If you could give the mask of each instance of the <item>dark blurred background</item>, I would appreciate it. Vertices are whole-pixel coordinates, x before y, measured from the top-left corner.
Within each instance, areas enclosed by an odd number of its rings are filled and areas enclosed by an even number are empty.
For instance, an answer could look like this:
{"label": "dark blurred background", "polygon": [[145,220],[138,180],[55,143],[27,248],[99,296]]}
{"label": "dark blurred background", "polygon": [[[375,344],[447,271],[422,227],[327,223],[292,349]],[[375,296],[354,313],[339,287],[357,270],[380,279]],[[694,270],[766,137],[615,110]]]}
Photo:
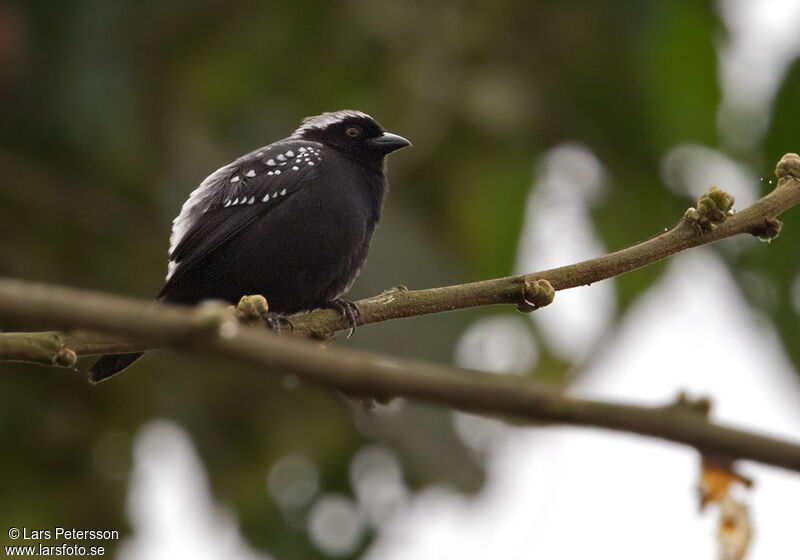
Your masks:
{"label": "dark blurred background", "polygon": [[[766,191],[780,155],[800,149],[800,68],[787,57],[765,99],[731,95],[720,60],[731,40],[721,3],[641,0],[538,2],[313,1],[271,2],[75,0],[68,2],[1,0],[0,5],[0,273],[150,299],[162,286],[171,221],[190,191],[209,173],[245,152],[288,135],[304,116],[345,108],[361,109],[415,144],[390,158],[391,193],[365,269],[351,293],[354,300],[399,284],[420,288],[506,275],[517,269],[526,208],[541,158],[559,145],[579,145],[602,163],[606,189],[589,212],[600,245],[613,250],[647,238],[675,222],[691,202],[690,189],[666,188],[665,156],[678,145],[701,146],[749,171]],[[352,546],[328,548],[311,534],[309,513],[319,492],[337,496],[343,509],[359,503],[351,459],[365,449],[401,473],[411,492],[435,483],[470,495],[483,484],[483,461],[454,430],[447,410],[401,402],[367,413],[329,392],[227,362],[154,351],[121,377],[91,388],[79,372],[0,364],[0,526],[103,528],[131,532],[129,485],[136,433],[154,419],[165,419],[189,436],[207,473],[213,499],[232,515],[250,546],[281,558],[358,557],[377,525],[369,523]],[[719,251],[747,299],[775,323],[795,364],[800,360],[800,346],[794,344],[799,321],[792,300],[800,232],[794,210],[781,237],[768,248],[752,242]],[[470,325],[482,318],[517,314],[510,308],[473,310],[364,327],[342,345],[452,363],[455,344]],[[535,322],[521,321],[539,356],[525,373],[559,382],[577,367],[567,355],[551,350]],[[614,321],[658,278],[665,266],[659,264],[616,280]],[[277,465],[289,457],[289,480],[282,483]],[[570,238],[567,227],[552,236]]]}

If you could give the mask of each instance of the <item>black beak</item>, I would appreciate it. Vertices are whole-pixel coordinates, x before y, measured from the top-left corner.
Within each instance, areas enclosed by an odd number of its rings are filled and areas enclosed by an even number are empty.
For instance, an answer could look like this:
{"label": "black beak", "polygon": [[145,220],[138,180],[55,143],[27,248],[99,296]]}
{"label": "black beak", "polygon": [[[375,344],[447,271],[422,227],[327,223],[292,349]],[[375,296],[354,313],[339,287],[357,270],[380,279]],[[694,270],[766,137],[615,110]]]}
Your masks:
{"label": "black beak", "polygon": [[381,136],[368,140],[369,145],[370,144],[381,152],[387,154],[397,150],[411,145],[410,141],[403,137],[389,132],[384,132]]}

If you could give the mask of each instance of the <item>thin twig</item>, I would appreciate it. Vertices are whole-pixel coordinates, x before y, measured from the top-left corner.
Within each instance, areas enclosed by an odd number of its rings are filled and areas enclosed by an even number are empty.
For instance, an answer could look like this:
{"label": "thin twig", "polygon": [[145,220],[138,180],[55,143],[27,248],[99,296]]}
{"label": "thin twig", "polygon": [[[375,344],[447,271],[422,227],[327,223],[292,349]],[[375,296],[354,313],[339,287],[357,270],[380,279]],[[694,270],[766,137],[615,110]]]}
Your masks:
{"label": "thin twig", "polygon": [[[775,189],[748,207],[731,215],[709,232],[704,232],[690,217],[684,216],[675,227],[662,234],[638,244],[607,255],[570,265],[535,273],[513,276],[458,285],[419,290],[393,289],[374,297],[357,302],[360,313],[359,325],[493,304],[524,304],[525,288],[537,280],[545,279],[558,291],[591,284],[646,266],[686,250],[740,234],[768,235],[777,217],[800,202],[800,157],[796,154],[785,154],[776,167],[778,182]],[[330,310],[320,310],[292,318],[296,333],[325,337],[337,331],[348,329],[350,324],[338,314]]]}

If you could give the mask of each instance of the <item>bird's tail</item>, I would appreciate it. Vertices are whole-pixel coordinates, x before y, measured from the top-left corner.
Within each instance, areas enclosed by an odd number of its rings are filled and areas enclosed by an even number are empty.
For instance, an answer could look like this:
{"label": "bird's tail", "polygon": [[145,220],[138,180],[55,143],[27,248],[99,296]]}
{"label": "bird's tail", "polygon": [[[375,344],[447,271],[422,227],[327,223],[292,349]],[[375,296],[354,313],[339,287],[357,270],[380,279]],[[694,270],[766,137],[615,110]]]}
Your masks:
{"label": "bird's tail", "polygon": [[129,366],[143,355],[143,351],[138,353],[112,354],[105,355],[95,362],[89,373],[89,378],[92,383],[97,383],[106,379],[120,372]]}

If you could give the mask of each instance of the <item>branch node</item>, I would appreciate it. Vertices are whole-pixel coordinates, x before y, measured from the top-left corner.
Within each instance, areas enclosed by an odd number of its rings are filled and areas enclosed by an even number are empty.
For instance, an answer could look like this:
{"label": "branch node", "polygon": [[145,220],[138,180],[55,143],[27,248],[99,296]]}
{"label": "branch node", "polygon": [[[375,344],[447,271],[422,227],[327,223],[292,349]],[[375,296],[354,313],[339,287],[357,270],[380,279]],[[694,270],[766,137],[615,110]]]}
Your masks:
{"label": "branch node", "polygon": [[54,357],[53,365],[66,368],[74,366],[77,361],[77,356],[76,352],[69,348],[62,348]]}
{"label": "branch node", "polygon": [[269,308],[267,300],[261,295],[248,295],[242,297],[234,309],[233,307],[236,318],[240,323],[250,326],[267,326],[266,318],[268,315]]}
{"label": "branch node", "polygon": [[793,153],[786,153],[778,163],[775,170],[776,175],[780,185],[780,180],[787,177],[791,177],[796,180],[800,180],[800,155]]}
{"label": "branch node", "polygon": [[387,305],[395,301],[397,297],[405,294],[409,292],[409,289],[403,285],[398,285],[385,290],[375,297],[371,298],[374,302],[383,305]]}
{"label": "branch node", "polygon": [[762,225],[749,230],[749,233],[755,236],[760,240],[767,243],[778,237],[782,230],[783,222],[776,218],[767,218]]}
{"label": "branch node", "polygon": [[548,280],[542,278],[533,280],[523,279],[521,299],[516,308],[521,312],[529,313],[550,304],[554,300],[555,290]]}
{"label": "branch node", "polygon": [[713,185],[709,190],[698,199],[697,208],[691,207],[685,213],[684,218],[694,222],[704,234],[712,231],[719,225],[724,222],[726,218],[732,214],[732,208],[735,201],[734,197],[725,191],[719,189]]}
{"label": "branch node", "polygon": [[686,392],[681,391],[675,401],[663,407],[666,410],[670,410],[678,412],[686,412],[697,415],[707,419],[710,413],[712,406],[711,399],[704,397],[693,399]]}

